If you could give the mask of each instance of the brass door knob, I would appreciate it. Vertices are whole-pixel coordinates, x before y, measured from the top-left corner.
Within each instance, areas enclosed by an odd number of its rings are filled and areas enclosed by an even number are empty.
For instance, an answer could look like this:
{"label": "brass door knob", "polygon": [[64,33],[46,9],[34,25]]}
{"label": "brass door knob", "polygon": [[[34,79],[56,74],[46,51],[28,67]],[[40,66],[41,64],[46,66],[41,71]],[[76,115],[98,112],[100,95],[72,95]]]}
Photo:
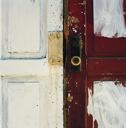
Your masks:
{"label": "brass door knob", "polygon": [[81,58],[78,56],[73,56],[71,59],[71,64],[74,66],[79,66],[81,63]]}

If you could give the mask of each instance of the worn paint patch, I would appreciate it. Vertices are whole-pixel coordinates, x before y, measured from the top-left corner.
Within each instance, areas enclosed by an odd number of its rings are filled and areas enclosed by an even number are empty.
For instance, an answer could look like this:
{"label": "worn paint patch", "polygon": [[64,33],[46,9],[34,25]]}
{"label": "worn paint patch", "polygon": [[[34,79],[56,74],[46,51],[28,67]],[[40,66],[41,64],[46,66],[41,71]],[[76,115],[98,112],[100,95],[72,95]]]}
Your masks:
{"label": "worn paint patch", "polygon": [[93,123],[94,125],[97,120],[97,124],[99,128],[126,128],[126,93],[126,87],[121,83],[118,84],[113,81],[95,81],[93,87],[93,91],[90,89],[88,89],[88,105],[87,110],[88,108],[88,114],[93,116],[94,123]]}
{"label": "worn paint patch", "polygon": [[61,32],[51,32],[50,34],[49,32],[48,40],[49,46],[48,44],[49,48],[49,52],[48,50],[49,58],[49,63],[52,64],[62,64],[63,62],[63,57],[62,53],[64,52],[62,52],[63,46],[63,33]]}

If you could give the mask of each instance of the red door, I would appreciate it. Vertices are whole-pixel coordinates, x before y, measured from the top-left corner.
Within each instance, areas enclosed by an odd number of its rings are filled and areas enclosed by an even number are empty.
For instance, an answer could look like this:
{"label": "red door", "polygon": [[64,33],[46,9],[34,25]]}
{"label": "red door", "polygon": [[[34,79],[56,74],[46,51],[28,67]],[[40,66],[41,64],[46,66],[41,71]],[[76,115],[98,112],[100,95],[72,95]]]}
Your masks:
{"label": "red door", "polygon": [[84,0],[68,0],[70,1],[65,0],[64,4],[65,9],[64,32],[64,67],[65,71],[64,80],[66,92],[65,105],[65,110],[66,118],[65,123],[67,128],[126,128],[126,65],[126,12],[126,0]]}

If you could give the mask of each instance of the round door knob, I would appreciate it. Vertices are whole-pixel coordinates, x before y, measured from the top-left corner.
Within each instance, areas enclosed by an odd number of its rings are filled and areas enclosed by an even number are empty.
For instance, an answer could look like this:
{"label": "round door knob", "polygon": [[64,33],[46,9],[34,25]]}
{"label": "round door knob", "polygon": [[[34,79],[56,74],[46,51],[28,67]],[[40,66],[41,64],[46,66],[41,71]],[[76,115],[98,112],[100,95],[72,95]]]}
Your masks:
{"label": "round door knob", "polygon": [[71,59],[71,64],[74,66],[79,66],[81,63],[81,58],[78,56],[73,56]]}

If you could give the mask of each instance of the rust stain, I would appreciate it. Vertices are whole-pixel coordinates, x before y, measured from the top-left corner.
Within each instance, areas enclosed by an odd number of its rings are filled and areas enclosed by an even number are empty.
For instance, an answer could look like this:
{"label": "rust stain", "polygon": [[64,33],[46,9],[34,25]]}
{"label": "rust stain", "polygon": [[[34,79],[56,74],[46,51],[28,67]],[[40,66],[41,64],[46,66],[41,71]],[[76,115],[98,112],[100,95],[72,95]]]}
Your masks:
{"label": "rust stain", "polygon": [[64,25],[64,35],[66,39],[67,39],[67,38],[69,35],[69,28],[67,22],[65,22]]}
{"label": "rust stain", "polygon": [[63,45],[63,32],[50,32],[48,36],[48,45],[49,43],[48,47],[49,51],[48,52],[49,60],[49,64],[54,65],[62,65],[63,63],[63,56],[62,55],[63,51],[62,53]]}

